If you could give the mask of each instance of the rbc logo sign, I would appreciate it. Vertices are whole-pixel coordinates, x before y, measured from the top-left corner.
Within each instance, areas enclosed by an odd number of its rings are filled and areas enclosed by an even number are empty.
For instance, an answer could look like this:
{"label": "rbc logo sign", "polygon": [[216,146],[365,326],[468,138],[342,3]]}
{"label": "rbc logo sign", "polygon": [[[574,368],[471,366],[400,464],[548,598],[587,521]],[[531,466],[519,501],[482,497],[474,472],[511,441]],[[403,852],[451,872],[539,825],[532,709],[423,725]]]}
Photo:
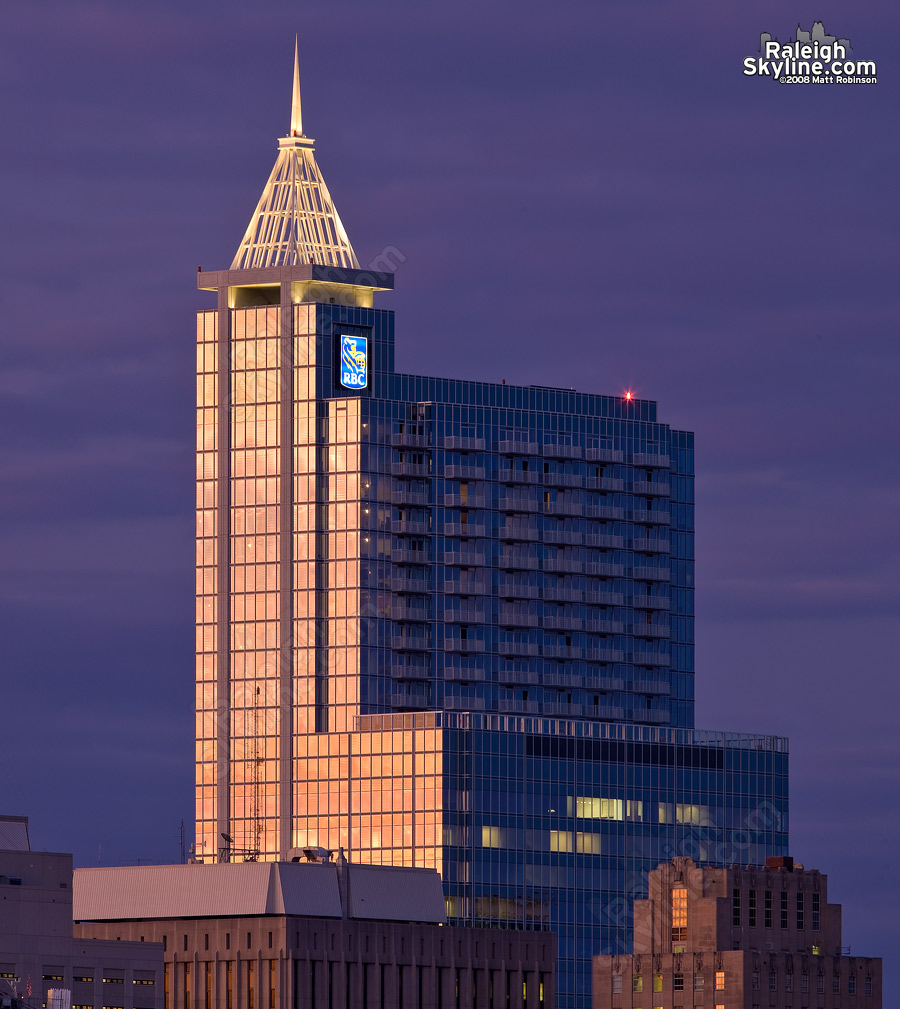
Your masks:
{"label": "rbc logo sign", "polygon": [[367,353],[367,338],[362,336],[341,335],[340,382],[341,386],[350,389],[357,390],[365,388],[368,382]]}

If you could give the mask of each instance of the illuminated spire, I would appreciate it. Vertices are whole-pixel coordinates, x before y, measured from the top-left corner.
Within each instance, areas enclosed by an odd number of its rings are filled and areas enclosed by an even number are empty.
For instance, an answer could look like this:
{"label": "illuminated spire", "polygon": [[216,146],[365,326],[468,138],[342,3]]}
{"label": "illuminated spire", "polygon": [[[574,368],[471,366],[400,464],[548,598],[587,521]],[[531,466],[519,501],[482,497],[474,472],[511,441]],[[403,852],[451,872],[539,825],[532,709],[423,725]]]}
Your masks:
{"label": "illuminated spire", "polygon": [[232,264],[232,269],[245,269],[312,264],[358,268],[358,261],[314,156],[314,140],[303,135],[301,114],[298,47],[295,39],[295,50],[290,135],[279,140],[277,159]]}
{"label": "illuminated spire", "polygon": [[290,136],[303,136],[302,124],[299,68],[298,40],[295,35],[294,73],[293,83]]}

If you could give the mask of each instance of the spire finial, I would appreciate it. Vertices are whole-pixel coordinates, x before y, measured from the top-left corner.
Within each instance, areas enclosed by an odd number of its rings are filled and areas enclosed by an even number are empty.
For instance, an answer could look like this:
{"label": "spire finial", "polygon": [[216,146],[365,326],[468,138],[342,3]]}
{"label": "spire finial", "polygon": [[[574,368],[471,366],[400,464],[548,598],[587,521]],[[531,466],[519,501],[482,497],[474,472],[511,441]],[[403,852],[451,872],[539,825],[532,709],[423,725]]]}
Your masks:
{"label": "spire finial", "polygon": [[303,136],[302,125],[299,68],[298,41],[297,36],[295,36],[295,47],[293,83],[291,115],[290,136]]}

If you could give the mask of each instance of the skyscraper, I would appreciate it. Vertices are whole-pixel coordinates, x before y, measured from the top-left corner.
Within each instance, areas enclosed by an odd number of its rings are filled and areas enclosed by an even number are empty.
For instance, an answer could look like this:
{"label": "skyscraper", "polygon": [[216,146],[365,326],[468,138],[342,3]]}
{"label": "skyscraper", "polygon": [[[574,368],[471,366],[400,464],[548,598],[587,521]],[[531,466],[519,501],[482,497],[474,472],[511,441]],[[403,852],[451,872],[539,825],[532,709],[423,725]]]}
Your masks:
{"label": "skyscraper", "polygon": [[198,852],[209,857],[278,857],[307,844],[346,848],[359,861],[435,866],[444,877],[450,915],[459,920],[554,928],[560,933],[559,1006],[588,1005],[591,955],[626,948],[632,897],[643,895],[648,869],[678,853],[706,862],[755,861],[786,851],[787,757],[785,740],[693,729],[693,438],[660,422],[654,402],[536,386],[521,387],[403,375],[394,369],[394,315],[373,307],[375,293],[393,288],[391,272],[360,267],[302,128],[296,56],[291,128],[230,270],[199,273],[198,286],[217,293],[217,307],[198,314]]}

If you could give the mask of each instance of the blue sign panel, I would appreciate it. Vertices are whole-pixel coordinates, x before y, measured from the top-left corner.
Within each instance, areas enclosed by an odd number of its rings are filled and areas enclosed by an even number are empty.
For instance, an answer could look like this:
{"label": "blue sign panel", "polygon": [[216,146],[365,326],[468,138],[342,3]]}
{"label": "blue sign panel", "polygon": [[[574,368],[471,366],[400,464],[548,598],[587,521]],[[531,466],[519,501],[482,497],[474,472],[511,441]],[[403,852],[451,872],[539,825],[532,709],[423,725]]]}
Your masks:
{"label": "blue sign panel", "polygon": [[368,381],[368,364],[367,337],[361,336],[341,335],[340,372],[340,385],[348,389],[358,390],[366,388]]}

